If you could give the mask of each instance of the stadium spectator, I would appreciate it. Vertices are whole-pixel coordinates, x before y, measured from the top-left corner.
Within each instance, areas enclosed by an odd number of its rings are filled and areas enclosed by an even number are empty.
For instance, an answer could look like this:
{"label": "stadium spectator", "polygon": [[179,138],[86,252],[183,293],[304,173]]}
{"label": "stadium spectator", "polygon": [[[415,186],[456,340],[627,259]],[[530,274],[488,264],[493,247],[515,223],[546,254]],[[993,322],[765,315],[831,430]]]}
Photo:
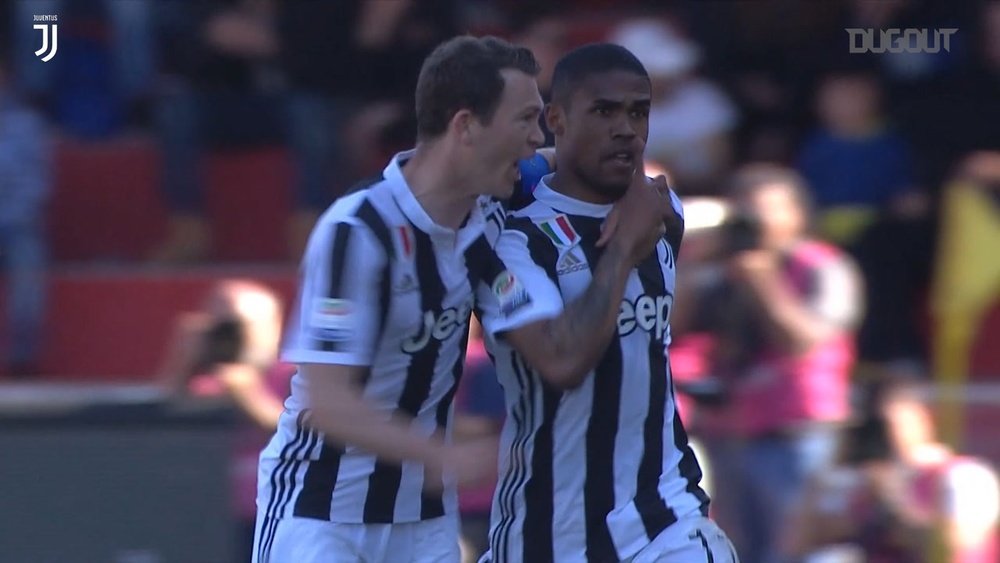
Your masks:
{"label": "stadium spectator", "polygon": [[51,150],[45,124],[40,116],[23,104],[14,94],[6,59],[0,54],[0,265],[6,268],[7,278],[7,371],[17,377],[32,374],[38,371],[41,334],[46,298],[47,245],[44,230],[44,212],[51,188]]}
{"label": "stadium spectator", "polygon": [[280,136],[280,74],[273,61],[279,46],[274,27],[274,6],[270,0],[213,0],[209,2],[170,2],[156,4],[160,54],[160,92],[155,104],[155,119],[162,150],[161,189],[171,213],[167,237],[151,254],[154,261],[176,263],[200,261],[210,255],[212,245],[209,226],[204,216],[204,176],[201,165],[207,146],[246,146],[275,142]]}
{"label": "stadium spectator", "polygon": [[[54,117],[55,121],[63,131],[86,139],[102,139],[120,133],[125,126],[141,120],[141,114],[153,87],[154,67],[154,47],[152,39],[152,0],[20,0],[12,3],[10,34],[13,40],[13,73],[17,78],[19,93]],[[31,24],[35,15],[57,15],[58,34],[48,53],[34,54],[40,47],[40,34]],[[39,60],[51,53],[53,57],[47,61]]]}
{"label": "stadium spectator", "polygon": [[849,70],[827,74],[822,80],[817,95],[817,106],[821,127],[806,140],[799,154],[797,167],[809,183],[816,206],[819,232],[824,238],[845,247],[855,242],[864,229],[873,224],[883,210],[903,215],[919,214],[923,207],[921,196],[914,191],[912,155],[904,139],[887,126],[881,107],[882,92],[877,76],[862,70]]}
{"label": "stadium spectator", "polygon": [[396,129],[412,129],[411,97],[421,61],[435,45],[453,35],[456,29],[454,1],[420,2],[372,0],[339,0],[335,2],[282,2],[278,6],[279,59],[288,81],[285,115],[288,142],[295,160],[297,190],[296,213],[288,223],[289,256],[300,257],[317,216],[337,196],[361,177],[370,174],[373,157],[388,150],[382,145],[394,143],[385,136],[405,136],[408,144],[413,132],[403,134]]}
{"label": "stadium spectator", "polygon": [[289,394],[289,383],[294,367],[277,361],[283,314],[280,300],[273,291],[256,283],[242,280],[230,280],[219,283],[208,296],[200,312],[182,314],[177,320],[174,338],[169,347],[160,374],[161,383],[175,396],[228,397],[244,416],[247,423],[236,439],[231,476],[234,514],[238,522],[236,562],[250,561],[254,536],[257,456],[276,427],[284,398]]}
{"label": "stadium spectator", "polygon": [[700,56],[698,47],[665,24],[650,19],[626,22],[612,31],[609,41],[624,46],[636,55],[647,69],[653,82],[653,99],[649,119],[649,140],[646,147],[646,157],[671,170],[672,177],[682,194],[717,193],[730,166],[732,157],[731,134],[737,123],[737,110],[719,87],[695,73]]}
{"label": "stadium spectator", "polygon": [[[697,303],[693,312],[678,312],[678,323],[690,316],[690,330],[711,334],[716,342],[710,358],[719,389],[705,405],[724,403],[723,408],[699,408],[698,425],[715,474],[715,515],[731,534],[744,562],[783,561],[776,542],[786,511],[797,502],[807,478],[833,460],[839,427],[848,416],[848,380],[854,357],[852,333],[860,312],[860,282],[851,261],[835,248],[812,238],[807,230],[808,208],[806,186],[797,174],[781,166],[756,164],[737,171],[732,188],[734,216],[721,230],[721,263],[707,264],[697,276]],[[688,298],[679,294],[676,301]]]}
{"label": "stadium spectator", "polygon": [[869,400],[859,422],[847,436],[842,463],[814,477],[800,505],[789,516],[784,540],[790,554],[816,557],[834,552],[853,554],[854,559],[836,559],[842,561],[901,563],[932,560],[950,563],[992,563],[998,558],[996,528],[1000,507],[1000,492],[994,470],[980,459],[956,454],[935,440],[933,419],[928,406],[928,387],[895,374],[870,387]]}

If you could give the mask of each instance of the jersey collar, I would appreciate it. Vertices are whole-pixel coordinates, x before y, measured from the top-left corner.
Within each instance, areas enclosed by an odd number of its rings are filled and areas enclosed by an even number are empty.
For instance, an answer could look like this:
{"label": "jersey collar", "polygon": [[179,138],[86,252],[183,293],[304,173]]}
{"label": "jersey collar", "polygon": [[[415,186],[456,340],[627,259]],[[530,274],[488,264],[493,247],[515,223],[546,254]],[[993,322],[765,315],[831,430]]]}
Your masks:
{"label": "jersey collar", "polygon": [[432,239],[444,242],[452,242],[463,250],[469,246],[484,232],[485,222],[483,214],[479,205],[474,205],[467,220],[457,232],[442,226],[434,222],[421,205],[414,195],[401,170],[402,165],[415,154],[415,149],[397,153],[383,171],[383,176],[389,185],[394,199],[405,216],[414,226],[430,235]]}
{"label": "jersey collar", "polygon": [[572,215],[578,215],[605,219],[614,205],[611,204],[598,204],[587,202],[572,198],[554,190],[548,186],[548,181],[552,178],[552,173],[542,178],[533,193],[536,200],[558,211]]}

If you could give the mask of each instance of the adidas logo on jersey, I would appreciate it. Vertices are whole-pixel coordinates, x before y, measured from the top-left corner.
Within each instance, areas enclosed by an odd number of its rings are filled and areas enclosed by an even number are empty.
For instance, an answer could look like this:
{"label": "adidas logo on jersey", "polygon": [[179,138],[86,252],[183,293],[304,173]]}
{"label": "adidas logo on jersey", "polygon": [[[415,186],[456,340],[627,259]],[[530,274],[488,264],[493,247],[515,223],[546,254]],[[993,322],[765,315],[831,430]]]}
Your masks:
{"label": "adidas logo on jersey", "polygon": [[583,260],[576,256],[574,252],[572,250],[562,255],[557,264],[557,274],[561,276],[586,269],[587,265]]}

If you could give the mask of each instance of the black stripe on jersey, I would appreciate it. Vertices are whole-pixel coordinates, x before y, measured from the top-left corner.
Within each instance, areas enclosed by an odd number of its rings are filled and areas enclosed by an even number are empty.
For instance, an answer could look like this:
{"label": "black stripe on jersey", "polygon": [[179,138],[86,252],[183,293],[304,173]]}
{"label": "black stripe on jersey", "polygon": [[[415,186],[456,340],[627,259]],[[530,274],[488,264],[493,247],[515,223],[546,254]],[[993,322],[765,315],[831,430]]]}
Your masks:
{"label": "black stripe on jersey", "polygon": [[[357,210],[357,216],[371,231],[382,246],[384,250],[386,261],[380,275],[378,328],[373,343],[377,350],[383,334],[391,300],[390,287],[392,276],[392,266],[395,256],[395,249],[389,229],[381,216],[370,201],[366,200]],[[370,375],[370,371],[366,373],[366,378]]]}
{"label": "black stripe on jersey", "polygon": [[[286,507],[291,500],[296,488],[296,476],[303,463],[309,463],[303,460],[307,458],[307,453],[313,450],[321,437],[319,433],[311,428],[311,411],[303,410],[308,413],[303,420],[303,425],[307,428],[305,440],[302,447],[293,452],[292,456],[295,460],[288,475],[288,487],[287,492],[276,509],[275,514],[281,516],[284,512]],[[329,504],[326,511],[329,512]],[[305,476],[303,476],[303,483],[305,480]]]}
{"label": "black stripe on jersey", "polygon": [[[554,430],[556,414],[562,397],[562,392],[552,387],[533,372],[529,372],[529,377],[540,384],[542,399],[542,421],[535,433],[531,456],[531,476],[524,488],[525,504],[526,508],[523,529],[523,560],[542,563],[554,560],[553,524],[554,510],[554,470],[553,466],[554,450]],[[528,366],[521,364],[527,370]]]}
{"label": "black stripe on jersey", "polygon": [[[669,397],[664,339],[657,339],[651,333],[649,347],[649,404],[643,430],[644,449],[637,475],[635,505],[644,525],[648,537],[651,541],[663,530],[678,519],[676,514],[668,508],[658,489],[663,463],[663,432],[665,420],[665,404]],[[639,264],[638,273],[645,294],[653,297],[667,294],[659,252],[654,253]],[[669,259],[671,253],[668,246],[665,250]],[[667,245],[666,241],[657,245]]]}
{"label": "black stripe on jersey", "polygon": [[683,453],[679,465],[679,471],[681,476],[689,482],[685,490],[696,497],[701,502],[701,514],[707,518],[710,500],[708,496],[699,484],[702,478],[703,474],[695,455],[689,444],[689,440],[677,410],[675,408],[673,420],[674,440],[676,448]]}
{"label": "black stripe on jersey", "polygon": [[[431,337],[425,347],[412,355],[402,393],[397,405],[397,410],[415,418],[429,395],[442,341]],[[363,522],[368,523],[392,523],[396,501],[402,476],[402,468],[399,464],[376,460],[375,467],[369,478],[368,494],[365,502]],[[446,288],[438,270],[432,242],[429,236],[419,229],[413,227],[416,272],[421,288],[421,312],[431,312],[435,318],[441,315]]]}
{"label": "black stripe on jersey", "polygon": [[[469,284],[472,292],[476,293],[480,284],[484,284],[489,288],[494,280],[505,268],[503,263],[490,245],[485,236],[481,236],[465,251],[465,259]],[[483,317],[477,301],[474,309],[477,318]]]}
{"label": "black stripe on jersey", "polygon": [[[344,269],[349,248],[352,227],[349,223],[339,222],[335,224],[332,246],[329,275],[330,275],[327,293],[328,297],[337,299],[342,298]],[[345,342],[322,340],[322,349],[328,352],[341,351]]]}
{"label": "black stripe on jersey", "polygon": [[[620,340],[616,338],[611,341],[595,370],[591,415],[586,434],[586,477],[584,487],[584,499],[587,534],[586,551],[589,561],[618,560],[617,552],[606,522],[607,515],[613,510],[615,501],[614,480],[614,464],[615,444],[619,423],[623,361]],[[604,251],[593,244],[599,236],[601,219],[585,217],[569,216],[570,221],[582,238],[580,246],[592,271],[596,268]]]}
{"label": "black stripe on jersey", "polygon": [[270,498],[265,512],[265,516],[276,517],[275,509],[280,498],[284,497],[284,487],[287,471],[294,460],[290,455],[293,450],[297,450],[307,432],[304,423],[308,411],[304,410],[298,414],[296,421],[296,436],[282,448],[278,463],[272,472],[270,478]]}
{"label": "black stripe on jersey", "polygon": [[534,432],[534,388],[526,372],[521,369],[516,354],[510,356],[512,369],[517,380],[518,390],[518,401],[511,414],[517,431],[511,447],[511,461],[514,471],[505,475],[499,488],[498,503],[501,515],[501,519],[491,538],[491,549],[497,561],[507,561],[512,559],[509,555],[509,537],[516,515],[515,508],[517,495],[527,477],[527,463],[525,445]]}
{"label": "black stripe on jersey", "polygon": [[[533,445],[531,449],[531,475],[524,487],[525,507],[523,529],[523,561],[544,562],[554,560],[552,532],[554,514],[553,497],[553,433],[556,414],[562,393],[554,389],[522,363],[525,374],[532,386],[531,392],[534,397],[536,383],[540,385],[542,404],[542,419],[534,433]],[[557,269],[558,253],[552,241],[527,218],[513,218],[506,227],[526,233],[528,240],[528,249],[533,262],[542,268],[553,283],[559,284]]]}
{"label": "black stripe on jersey", "polygon": [[685,229],[685,222],[683,217],[674,210],[672,210],[676,220],[676,223],[672,223],[671,226],[664,235],[664,238],[671,248],[671,259],[675,260],[679,252]]}
{"label": "black stripe on jersey", "polygon": [[[340,462],[344,452],[344,446],[331,443],[325,439],[317,459],[309,462],[303,480],[302,488],[295,502],[293,509],[293,516],[325,520],[331,520],[331,509],[332,497],[338,477]],[[314,435],[319,438],[319,432],[313,431]]]}
{"label": "black stripe on jersey", "polygon": [[714,563],[714,557],[708,544],[707,540],[701,530],[696,530],[695,535],[700,541],[705,552],[706,556],[706,563]]}
{"label": "black stripe on jersey", "polygon": [[480,282],[490,284],[504,269],[504,265],[488,242],[485,236],[480,235],[464,253],[470,287],[474,292]]}
{"label": "black stripe on jersey", "polygon": [[[447,427],[452,403],[462,376],[464,365],[464,352],[467,348],[469,335],[468,330],[468,325],[466,325],[465,334],[460,343],[462,354],[459,361],[455,363],[453,371],[453,384],[439,402],[436,413],[436,423],[440,433],[444,433]],[[445,514],[442,494],[430,495],[422,493],[421,516],[422,520],[440,517]],[[443,483],[439,490],[444,490]]]}

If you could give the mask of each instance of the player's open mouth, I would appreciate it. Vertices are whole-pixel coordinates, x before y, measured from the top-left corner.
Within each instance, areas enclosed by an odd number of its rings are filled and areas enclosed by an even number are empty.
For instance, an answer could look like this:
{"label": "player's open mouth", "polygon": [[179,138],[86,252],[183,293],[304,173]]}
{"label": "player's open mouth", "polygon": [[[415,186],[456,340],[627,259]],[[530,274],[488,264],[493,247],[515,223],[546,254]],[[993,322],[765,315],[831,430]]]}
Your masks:
{"label": "player's open mouth", "polygon": [[607,158],[617,164],[628,166],[632,166],[634,163],[634,157],[632,153],[627,151],[623,151],[614,153]]}

